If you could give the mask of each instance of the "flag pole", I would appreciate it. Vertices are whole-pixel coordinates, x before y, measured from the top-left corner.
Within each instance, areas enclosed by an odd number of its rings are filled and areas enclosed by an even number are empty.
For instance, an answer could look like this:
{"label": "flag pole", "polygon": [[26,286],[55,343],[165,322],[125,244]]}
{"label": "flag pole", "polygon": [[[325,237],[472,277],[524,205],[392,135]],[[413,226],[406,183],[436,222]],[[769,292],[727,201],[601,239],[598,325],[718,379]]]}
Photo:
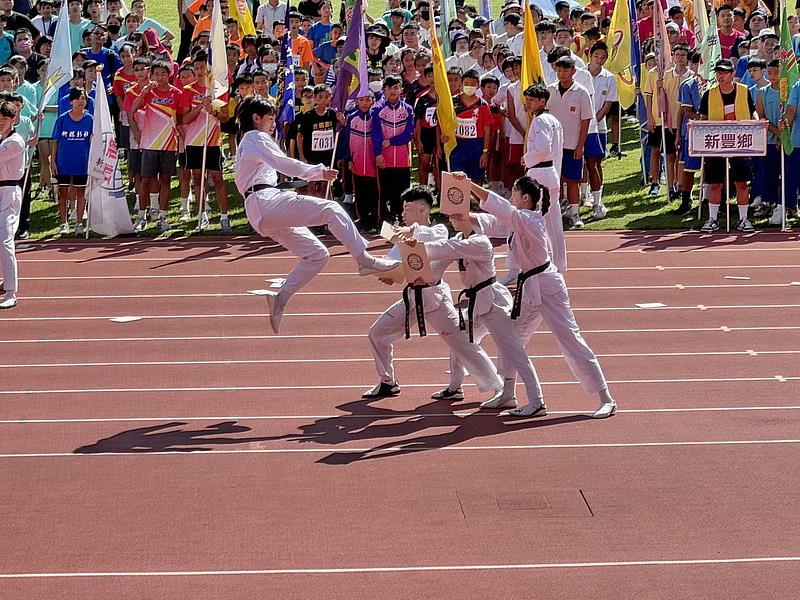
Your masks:
{"label": "flag pole", "polygon": [[[339,138],[339,134],[338,130],[335,134],[333,149],[333,154],[330,167],[331,171],[333,169],[336,162],[336,157],[338,146]],[[327,200],[329,199],[332,185],[332,181],[328,180],[327,184],[325,198]]]}
{"label": "flag pole", "polygon": [[702,220],[702,212],[704,184],[705,177],[704,162],[704,156],[701,159],[701,174],[699,182],[700,187],[698,196],[699,200],[698,207],[698,220]]}
{"label": "flag pole", "polygon": [[201,231],[202,215],[205,210],[205,191],[206,165],[208,142],[208,138],[207,140],[210,116],[208,112],[204,110],[205,114],[204,137],[204,141],[202,153],[201,169],[200,188],[199,193],[200,197],[198,201],[198,222],[197,231]]}
{"label": "flag pole", "polygon": [[726,173],[724,194],[723,196],[725,200],[726,210],[726,232],[729,233],[730,231],[730,201],[729,192],[730,176],[729,169],[730,167],[729,162],[729,158],[725,157],[725,169]]}
{"label": "flag pole", "polygon": [[617,148],[617,156],[618,160],[622,160],[623,155],[622,152],[622,106],[618,99],[618,107],[617,130],[617,138],[616,142]]}
{"label": "flag pole", "polygon": [[785,153],[781,145],[780,149],[781,157],[781,199],[782,213],[781,230],[782,232],[786,231],[786,192],[785,157]]}

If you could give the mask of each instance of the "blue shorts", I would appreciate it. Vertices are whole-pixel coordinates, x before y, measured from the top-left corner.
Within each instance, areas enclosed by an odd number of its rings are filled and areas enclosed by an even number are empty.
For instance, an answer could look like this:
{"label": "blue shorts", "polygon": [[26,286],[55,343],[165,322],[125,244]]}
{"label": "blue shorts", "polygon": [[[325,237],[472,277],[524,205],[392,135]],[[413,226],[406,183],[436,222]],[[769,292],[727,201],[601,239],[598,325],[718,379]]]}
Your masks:
{"label": "blue shorts", "polygon": [[584,160],[576,160],[574,157],[574,149],[563,149],[561,176],[565,179],[573,181],[581,181],[583,177]]}
{"label": "blue shorts", "polygon": [[483,152],[483,138],[476,138],[472,139],[458,139],[456,146],[451,155],[449,166],[451,171],[463,171],[471,181],[483,181],[485,178],[485,170],[480,168],[480,162]]}
{"label": "blue shorts", "polygon": [[584,147],[584,158],[605,158],[605,142],[601,143],[600,133],[591,133],[587,135]]}
{"label": "blue shorts", "polygon": [[606,149],[607,145],[607,133],[605,133],[599,132],[598,134],[600,141],[601,147]]}
{"label": "blue shorts", "polygon": [[700,171],[701,167],[701,157],[691,157],[688,152],[689,148],[689,138],[682,136],[681,141],[681,145],[679,161],[682,164],[685,171]]}

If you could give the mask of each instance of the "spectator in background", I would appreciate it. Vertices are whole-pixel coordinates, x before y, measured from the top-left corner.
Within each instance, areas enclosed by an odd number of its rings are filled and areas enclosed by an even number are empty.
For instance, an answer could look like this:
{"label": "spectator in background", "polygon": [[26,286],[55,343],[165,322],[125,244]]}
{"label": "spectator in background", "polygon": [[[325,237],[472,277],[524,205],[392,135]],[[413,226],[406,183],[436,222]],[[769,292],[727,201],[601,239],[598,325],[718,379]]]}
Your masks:
{"label": "spectator in background", "polygon": [[316,48],[323,43],[330,41],[331,37],[331,30],[333,26],[331,21],[332,9],[330,0],[324,0],[320,8],[320,20],[312,25],[305,35],[312,45],[312,48]]}
{"label": "spectator in background", "polygon": [[275,22],[285,22],[287,4],[279,0],[268,0],[259,6],[255,16],[255,26],[258,31],[265,32],[271,32]]}
{"label": "spectator in background", "polygon": [[[8,18],[5,26],[5,30],[12,33],[19,29],[25,29],[34,33],[36,37],[40,34],[30,19],[24,14],[12,10],[13,4],[12,0],[0,0],[0,14],[5,14]],[[76,0],[78,3],[79,8],[78,12],[80,13],[80,0]]]}
{"label": "spectator in background", "polygon": [[[144,32],[147,29],[151,28],[155,30],[159,38],[165,40],[174,40],[174,34],[160,23],[150,18],[145,16],[146,5],[144,0],[134,0],[131,4],[131,11],[139,16],[141,20],[138,31]],[[123,29],[122,33],[127,34],[128,33],[127,29]]]}
{"label": "spectator in background", "polygon": [[57,20],[57,15],[53,14],[54,5],[53,0],[39,0],[36,5],[39,14],[32,19],[32,22],[38,31],[40,35],[52,37],[55,31],[55,27]]}
{"label": "spectator in background", "polygon": [[730,59],[737,47],[745,38],[745,34],[741,31],[734,28],[733,23],[733,8],[728,4],[723,4],[716,9],[718,25],[718,33],[720,44],[722,59]]}
{"label": "spectator in background", "polygon": [[[54,94],[43,108],[39,132],[38,150],[39,160],[39,184],[36,196],[46,193],[54,200],[54,186],[56,181],[53,175],[51,161],[54,155],[53,133],[56,120],[59,116],[57,112],[58,104],[58,97]],[[37,98],[41,98],[47,75],[48,61],[46,60],[40,64],[39,71],[40,80],[35,86]]]}
{"label": "spectator in background", "polygon": [[93,127],[93,118],[86,110],[88,97],[83,87],[75,87],[70,89],[68,97],[72,108],[58,117],[54,126],[53,136],[54,140],[53,145],[56,159],[54,171],[59,185],[59,215],[61,223],[60,234],[65,235],[69,233],[69,225],[67,219],[67,205],[71,195],[75,197],[77,208],[77,219],[74,232],[76,236],[82,235],[85,204],[85,189],[88,178],[88,165],[89,151]]}

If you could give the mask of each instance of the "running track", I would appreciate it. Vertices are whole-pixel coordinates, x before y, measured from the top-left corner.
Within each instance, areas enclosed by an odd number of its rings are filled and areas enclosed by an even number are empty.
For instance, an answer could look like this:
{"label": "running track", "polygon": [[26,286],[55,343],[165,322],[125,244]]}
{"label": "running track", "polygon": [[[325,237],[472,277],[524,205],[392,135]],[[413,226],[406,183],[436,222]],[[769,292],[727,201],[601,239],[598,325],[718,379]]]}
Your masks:
{"label": "running track", "polygon": [[[800,246],[797,234],[581,233],[568,235],[571,298],[584,334],[599,357],[622,410],[611,420],[596,422],[586,417],[596,404],[574,381],[549,333],[536,334],[529,349],[542,379],[550,413],[544,420],[514,420],[476,411],[478,393],[468,385],[466,402],[452,404],[428,399],[447,382],[445,348],[435,335],[398,343],[396,353],[402,396],[370,404],[359,398],[375,381],[365,330],[399,292],[353,274],[355,263],[336,246],[326,272],[291,302],[279,337],[269,332],[264,297],[247,293],[286,273],[294,259],[268,242],[251,238],[187,241],[132,241],[29,244],[19,251],[22,293],[19,308],[0,315],[0,599],[377,598],[794,598],[800,581],[800,283]],[[667,307],[643,311],[635,303],[662,302]],[[142,316],[137,322],[114,323],[119,316]]]}

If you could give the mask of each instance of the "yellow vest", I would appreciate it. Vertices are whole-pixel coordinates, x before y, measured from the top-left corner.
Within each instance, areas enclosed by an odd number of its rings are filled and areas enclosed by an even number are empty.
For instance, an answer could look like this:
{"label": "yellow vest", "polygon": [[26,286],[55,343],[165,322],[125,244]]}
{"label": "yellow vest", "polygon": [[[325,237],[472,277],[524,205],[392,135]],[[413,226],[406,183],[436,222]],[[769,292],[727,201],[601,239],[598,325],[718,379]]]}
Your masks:
{"label": "yellow vest", "polygon": [[[749,108],[748,99],[749,90],[746,85],[739,83],[735,83],[735,116],[736,120],[754,120]],[[718,86],[714,86],[709,90],[708,103],[708,119],[714,121],[719,121],[724,120],[724,107],[721,93]]]}

